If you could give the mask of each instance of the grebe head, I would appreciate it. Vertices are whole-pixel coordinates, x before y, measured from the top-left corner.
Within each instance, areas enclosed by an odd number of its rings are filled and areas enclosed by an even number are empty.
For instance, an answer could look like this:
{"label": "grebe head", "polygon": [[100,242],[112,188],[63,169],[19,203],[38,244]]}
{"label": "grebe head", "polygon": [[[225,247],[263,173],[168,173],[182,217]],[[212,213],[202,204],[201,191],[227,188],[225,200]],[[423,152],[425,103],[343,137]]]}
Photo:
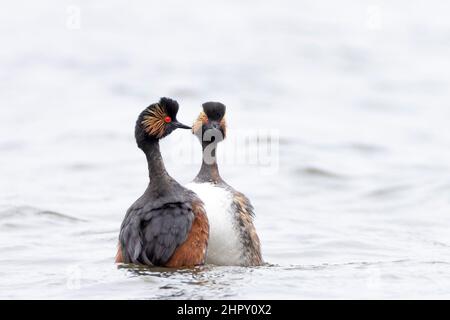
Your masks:
{"label": "grebe head", "polygon": [[179,122],[176,117],[178,112],[179,106],[177,101],[164,97],[157,103],[155,103],[146,108],[139,116],[136,123],[135,135],[139,148],[147,141],[153,141],[161,139],[165,137],[178,128],[186,129],[190,129],[192,128]]}
{"label": "grebe head", "polygon": [[215,142],[219,142],[225,139],[227,131],[225,118],[226,106],[219,102],[207,102],[202,105],[203,109],[193,126],[192,131],[202,142],[207,141]]}

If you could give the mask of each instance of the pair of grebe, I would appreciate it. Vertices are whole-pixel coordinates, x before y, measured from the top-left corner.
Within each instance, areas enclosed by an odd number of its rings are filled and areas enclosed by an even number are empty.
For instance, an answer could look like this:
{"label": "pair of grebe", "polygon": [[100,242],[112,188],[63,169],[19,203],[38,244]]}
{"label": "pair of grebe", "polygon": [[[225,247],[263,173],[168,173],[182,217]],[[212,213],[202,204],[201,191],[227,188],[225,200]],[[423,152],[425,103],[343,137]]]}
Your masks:
{"label": "pair of grebe", "polygon": [[203,162],[199,173],[193,181],[184,187],[167,173],[159,148],[159,141],[178,128],[191,129],[190,127],[182,124],[176,118],[179,107],[177,102],[168,98],[161,98],[159,102],[151,105],[140,114],[136,123],[135,134],[137,145],[146,154],[150,179],[149,185],[143,195],[128,209],[120,230],[118,252],[116,258],[116,263],[126,263],[177,268],[198,266],[204,264],[243,266],[257,266],[263,263],[259,240],[253,222],[254,213],[252,205],[246,196],[232,188],[220,177],[216,156],[217,144],[226,137],[225,105],[217,102],[210,102],[203,104],[203,110],[192,127],[192,133],[199,137],[203,151]]}

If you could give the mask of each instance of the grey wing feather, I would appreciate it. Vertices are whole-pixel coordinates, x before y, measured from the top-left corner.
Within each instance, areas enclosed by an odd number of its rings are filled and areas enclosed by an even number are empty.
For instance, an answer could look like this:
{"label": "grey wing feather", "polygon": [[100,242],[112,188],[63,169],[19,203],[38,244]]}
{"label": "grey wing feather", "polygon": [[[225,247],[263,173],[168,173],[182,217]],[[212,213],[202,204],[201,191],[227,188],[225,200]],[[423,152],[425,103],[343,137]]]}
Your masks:
{"label": "grey wing feather", "polygon": [[244,254],[247,265],[261,265],[263,262],[261,254],[260,241],[253,223],[254,213],[254,208],[251,203],[249,199],[243,194],[235,191],[233,204],[234,210],[238,216],[240,232],[244,246]]}
{"label": "grey wing feather", "polygon": [[123,222],[119,238],[125,262],[130,263],[143,264],[161,266],[168,262],[177,248],[186,241],[194,219],[192,208],[188,203],[171,203],[159,208],[142,207],[138,208],[130,208]]}

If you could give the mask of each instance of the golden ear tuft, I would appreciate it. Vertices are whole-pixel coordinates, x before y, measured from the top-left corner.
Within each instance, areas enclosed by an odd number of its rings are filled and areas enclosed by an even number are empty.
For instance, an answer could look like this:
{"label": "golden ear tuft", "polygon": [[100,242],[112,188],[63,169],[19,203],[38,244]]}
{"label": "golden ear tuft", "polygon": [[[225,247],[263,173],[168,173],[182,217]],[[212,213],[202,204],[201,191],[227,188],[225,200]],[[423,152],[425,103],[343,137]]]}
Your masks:
{"label": "golden ear tuft", "polygon": [[225,140],[227,133],[227,125],[225,117],[223,117],[220,123],[220,126],[223,132],[223,137]]}
{"label": "golden ear tuft", "polygon": [[[194,134],[198,134],[201,130],[203,125],[208,123],[209,120],[207,114],[206,116],[205,112],[201,112],[198,117],[196,121],[194,123],[192,127],[192,133]],[[220,122],[220,126],[223,132],[223,137],[225,140],[227,131],[227,126],[226,121],[224,116]]]}
{"label": "golden ear tuft", "polygon": [[165,131],[165,119],[167,115],[164,109],[160,104],[156,104],[156,106],[147,109],[147,113],[144,115],[142,123],[145,131],[150,135],[160,138],[164,135]]}
{"label": "golden ear tuft", "polygon": [[199,115],[197,119],[194,123],[192,127],[192,133],[195,134],[200,130],[202,129],[203,124],[205,124],[208,122],[208,118],[206,114],[202,111]]}

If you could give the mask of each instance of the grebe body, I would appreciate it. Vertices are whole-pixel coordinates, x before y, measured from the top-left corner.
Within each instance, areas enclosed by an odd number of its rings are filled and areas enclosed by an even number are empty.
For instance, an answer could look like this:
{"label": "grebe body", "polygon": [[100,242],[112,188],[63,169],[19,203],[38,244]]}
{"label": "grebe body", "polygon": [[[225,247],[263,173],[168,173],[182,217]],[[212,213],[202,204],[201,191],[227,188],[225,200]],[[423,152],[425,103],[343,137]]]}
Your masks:
{"label": "grebe body", "polygon": [[176,101],[163,97],[158,103],[151,105],[140,114],[136,123],[135,135],[138,146],[145,153],[148,165],[150,181],[146,191],[128,210],[121,226],[116,263],[129,263],[152,266],[171,267],[176,268],[200,265],[205,262],[209,233],[209,226],[203,203],[194,192],[182,186],[167,173],[162,158],[159,147],[159,140],[170,134],[174,130],[178,128],[191,129],[175,120],[179,107]]}
{"label": "grebe body", "polygon": [[237,191],[225,182],[220,176],[217,162],[216,153],[217,145],[226,137],[225,108],[223,104],[215,102],[203,103],[203,111],[198,118],[193,127],[193,132],[200,139],[203,149],[203,161],[201,169],[194,181],[186,186],[192,190],[201,198],[204,203],[210,226],[210,235],[206,263],[218,265],[249,266],[257,266],[263,264],[263,260],[261,254],[260,241],[253,223],[254,209],[249,199],[243,194]]}

